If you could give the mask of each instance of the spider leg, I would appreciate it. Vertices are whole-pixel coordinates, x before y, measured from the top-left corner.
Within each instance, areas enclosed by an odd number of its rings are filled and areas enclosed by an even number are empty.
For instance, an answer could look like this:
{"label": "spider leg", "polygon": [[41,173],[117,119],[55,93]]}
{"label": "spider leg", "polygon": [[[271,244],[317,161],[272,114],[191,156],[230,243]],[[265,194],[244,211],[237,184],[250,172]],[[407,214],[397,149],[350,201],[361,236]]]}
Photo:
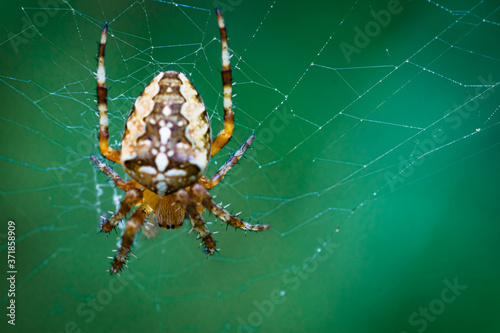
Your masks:
{"label": "spider leg", "polygon": [[232,136],[234,125],[234,114],[232,108],[232,74],[230,64],[230,57],[228,48],[227,35],[224,20],[220,11],[216,9],[217,18],[221,37],[222,51],[222,74],[223,92],[224,114],[224,129],[220,131],[212,143],[211,154],[212,156],[225,146]]}
{"label": "spider leg", "polygon": [[97,93],[100,125],[99,136],[99,145],[101,153],[105,158],[114,162],[120,163],[120,151],[114,149],[109,146],[108,117],[107,94],[107,89],[105,83],[105,73],[104,58],[108,26],[106,23],[102,30],[98,54],[97,84]]}
{"label": "spider leg", "polygon": [[137,188],[141,186],[133,180],[126,182],[110,167],[96,158],[95,156],[90,156],[91,160],[109,177],[110,177],[119,188],[126,192],[126,196],[122,199],[119,210],[108,220],[102,222],[101,229],[106,232],[110,232],[133,207],[142,203],[143,196],[141,191]]}
{"label": "spider leg", "polygon": [[[182,189],[176,192],[176,196],[177,200],[184,204],[186,210],[190,218],[192,225],[192,229],[198,232],[199,235],[202,239],[205,245],[205,250],[208,255],[212,254],[216,251],[215,246],[215,242],[201,217],[199,212],[197,208],[197,204],[186,190]],[[200,184],[195,184],[198,185],[203,188]]]}
{"label": "spider leg", "polygon": [[225,175],[238,161],[242,157],[246,150],[255,138],[255,135],[251,135],[246,141],[226,162],[211,179],[206,178],[208,177],[203,176],[199,179],[199,183],[206,189],[209,190],[216,186],[222,179]]}
{"label": "spider leg", "polygon": [[144,222],[147,216],[152,210],[150,207],[144,204],[134,211],[129,219],[126,223],[125,230],[122,236],[122,240],[121,245],[118,251],[113,260],[110,270],[110,274],[115,274],[121,270],[127,258],[130,251],[131,246],[133,243],[135,233],[140,229]]}
{"label": "spider leg", "polygon": [[135,181],[131,180],[126,182],[109,166],[103,162],[102,162],[97,158],[95,156],[91,155],[90,157],[93,163],[97,165],[106,175],[112,179],[116,186],[123,190],[123,191],[127,191],[131,189],[140,187],[141,185]]}
{"label": "spider leg", "polygon": [[132,207],[141,204],[142,200],[142,192],[139,190],[134,188],[127,191],[125,196],[121,201],[119,210],[108,220],[101,224],[101,230],[105,232],[109,232],[114,229],[119,222],[129,213]]}
{"label": "spider leg", "polygon": [[215,203],[213,201],[211,197],[206,190],[201,184],[197,183],[191,187],[192,194],[197,197],[201,202],[203,206],[215,215],[228,224],[232,225],[233,227],[238,228],[245,230],[258,231],[266,230],[270,228],[270,225],[265,225],[259,224],[253,225],[243,221],[237,217],[232,215],[224,209]]}

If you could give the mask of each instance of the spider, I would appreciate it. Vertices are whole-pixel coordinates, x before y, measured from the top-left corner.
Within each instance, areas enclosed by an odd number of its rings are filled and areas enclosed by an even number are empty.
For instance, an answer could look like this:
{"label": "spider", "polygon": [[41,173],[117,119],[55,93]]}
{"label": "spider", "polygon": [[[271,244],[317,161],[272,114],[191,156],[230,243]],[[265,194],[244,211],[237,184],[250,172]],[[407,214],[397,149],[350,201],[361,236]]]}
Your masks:
{"label": "spider", "polygon": [[89,157],[125,194],[117,211],[108,219],[103,215],[101,222],[101,230],[108,233],[131,211],[133,206],[139,206],[131,215],[126,223],[121,244],[111,264],[110,273],[114,274],[121,270],[130,252],[135,233],[139,230],[148,216],[154,212],[158,226],[168,229],[177,229],[183,225],[185,214],[189,216],[193,229],[198,233],[204,244],[207,255],[211,255],[217,250],[215,242],[201,217],[205,208],[227,224],[244,230],[259,231],[269,229],[269,225],[246,223],[214,202],[207,191],[215,187],[229,170],[235,165],[255,138],[253,133],[245,142],[209,180],[205,175],[210,158],[226,145],[232,136],[234,125],[234,114],[232,108],[232,77],[225,24],[220,11],[216,8],[216,13],[221,37],[222,51],[222,73],[224,116],[224,127],[211,143],[211,129],[207,112],[202,100],[194,86],[184,74],[176,71],[166,71],[159,74],[149,83],[135,102],[126,122],[121,143],[121,152],[109,146],[107,90],[105,83],[105,73],[104,58],[108,26],[103,26],[98,53],[97,94],[100,124],[99,141],[100,152],[106,159],[120,164],[132,180],[125,181],[109,166],[94,156]]}

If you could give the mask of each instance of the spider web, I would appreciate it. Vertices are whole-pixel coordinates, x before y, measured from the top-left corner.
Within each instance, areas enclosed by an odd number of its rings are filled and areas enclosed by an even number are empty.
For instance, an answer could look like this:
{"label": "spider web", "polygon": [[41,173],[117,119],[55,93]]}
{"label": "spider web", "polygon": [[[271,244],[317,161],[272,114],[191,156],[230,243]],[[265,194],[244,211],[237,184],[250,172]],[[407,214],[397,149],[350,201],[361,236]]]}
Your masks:
{"label": "spider web", "polygon": [[[14,332],[379,332],[498,331],[498,241],[500,142],[500,47],[500,8],[494,0],[431,1],[415,0],[313,2],[220,0],[210,1],[83,1],[43,0],[6,4],[2,24],[0,95],[6,102],[0,115],[2,184],[0,188],[2,207],[1,251],[7,258],[7,220],[16,221],[16,327],[7,324],[4,314],[0,326]],[[209,112],[214,134],[223,128],[220,41],[214,11],[216,6],[222,10],[227,26],[232,57],[236,122],[232,141],[212,159],[207,175],[212,175],[253,132],[257,138],[243,159],[210,194],[248,222],[271,224],[270,231],[246,234],[226,227],[209,214],[203,214],[222,251],[206,260],[188,226],[176,231],[163,230],[152,240],[138,232],[133,255],[120,278],[105,273],[124,225],[113,235],[97,234],[99,216],[115,210],[124,194],[89,162],[89,154],[99,155],[97,142],[98,120],[95,91],[97,41],[104,21],[110,24],[106,63],[111,144],[118,149],[125,120],[135,99],[157,72],[168,69],[184,72],[199,90]],[[2,309],[9,304],[5,279],[1,291]],[[119,164],[113,168],[124,177]]]}

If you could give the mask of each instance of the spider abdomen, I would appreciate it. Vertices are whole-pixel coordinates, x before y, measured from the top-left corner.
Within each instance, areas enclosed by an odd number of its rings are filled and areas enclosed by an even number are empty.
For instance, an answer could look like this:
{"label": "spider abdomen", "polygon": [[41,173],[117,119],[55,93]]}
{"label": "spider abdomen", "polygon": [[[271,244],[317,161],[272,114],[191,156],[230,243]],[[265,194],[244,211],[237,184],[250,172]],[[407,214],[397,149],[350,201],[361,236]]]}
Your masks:
{"label": "spider abdomen", "polygon": [[145,187],[161,196],[172,193],[195,182],[205,173],[210,155],[211,143],[211,132],[208,116],[204,105],[194,86],[184,74],[174,71],[167,71],[159,74],[152,80],[137,99],[127,120],[123,135],[121,153],[121,161],[124,169],[131,177]]}

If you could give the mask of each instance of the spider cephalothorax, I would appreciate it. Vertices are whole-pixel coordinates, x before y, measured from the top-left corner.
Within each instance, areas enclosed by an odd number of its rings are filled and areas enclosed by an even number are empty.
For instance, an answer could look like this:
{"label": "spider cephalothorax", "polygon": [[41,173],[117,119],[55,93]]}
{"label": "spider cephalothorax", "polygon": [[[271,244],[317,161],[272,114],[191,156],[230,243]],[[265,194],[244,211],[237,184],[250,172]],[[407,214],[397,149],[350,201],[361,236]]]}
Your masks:
{"label": "spider cephalothorax", "polygon": [[191,82],[184,74],[174,71],[168,71],[158,74],[147,86],[135,102],[126,123],[121,144],[121,152],[109,146],[107,95],[105,80],[104,55],[108,26],[102,29],[98,58],[97,89],[100,125],[99,144],[102,155],[109,160],[119,163],[133,180],[123,181],[113,169],[92,155],[90,159],[126,193],[117,212],[109,219],[103,219],[101,229],[106,232],[112,231],[123,217],[129,213],[133,206],[139,206],[131,215],[126,223],[121,245],[112,263],[110,273],[116,273],[122,268],[132,245],[135,233],[140,229],[148,215],[154,212],[158,226],[169,229],[178,228],[183,224],[185,213],[189,215],[193,229],[197,231],[205,246],[205,252],[210,255],[216,251],[215,243],[200,215],[206,208],[223,221],[237,228],[256,231],[269,229],[268,225],[254,225],[244,222],[215,203],[207,191],[217,185],[223,177],[241,157],[255,137],[251,135],[240,148],[219,170],[210,180],[204,175],[208,166],[209,158],[223,148],[232,136],[234,124],[231,96],[231,72],[225,25],[220,11],[216,10],[221,37],[222,49],[222,73],[224,104],[224,128],[211,143],[211,129],[207,113],[201,98]]}

